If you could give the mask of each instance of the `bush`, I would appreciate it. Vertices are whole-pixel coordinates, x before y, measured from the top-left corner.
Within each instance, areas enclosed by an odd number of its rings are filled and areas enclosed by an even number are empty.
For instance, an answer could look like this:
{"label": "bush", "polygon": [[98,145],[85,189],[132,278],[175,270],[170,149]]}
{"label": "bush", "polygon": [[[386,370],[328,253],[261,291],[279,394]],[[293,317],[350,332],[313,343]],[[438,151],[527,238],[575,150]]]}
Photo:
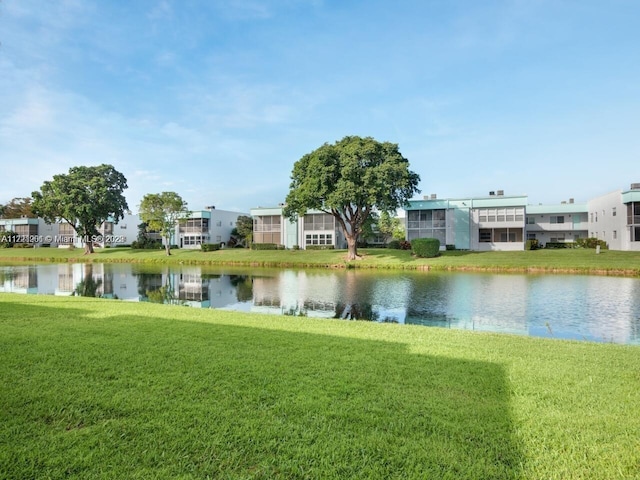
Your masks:
{"label": "bush", "polygon": [[525,250],[536,250],[540,248],[540,245],[539,240],[535,239],[528,239],[526,242],[525,246]]}
{"label": "bush", "polygon": [[250,245],[253,250],[275,250],[284,249],[284,246],[279,245],[274,243],[254,243]]}
{"label": "bush", "polygon": [[548,242],[545,246],[546,249],[562,249],[573,248],[573,243],[565,242]]}
{"label": "bush", "polygon": [[296,244],[297,245],[293,245],[292,248],[294,250],[299,250],[300,248],[300,246]]}
{"label": "bush", "polygon": [[13,238],[16,234],[13,231],[8,230],[0,232],[0,248],[9,248],[13,247]]}
{"label": "bush", "polygon": [[592,237],[588,238],[581,238],[576,240],[575,243],[576,247],[591,248],[595,249],[598,245],[603,249],[608,249],[607,243],[603,240]]}
{"label": "bush", "polygon": [[201,245],[201,249],[202,251],[207,252],[216,251],[220,249],[220,244],[214,243],[205,243]]}
{"label": "bush", "polygon": [[422,258],[430,258],[435,257],[439,255],[440,243],[439,239],[431,238],[422,238],[413,240],[412,245],[412,253],[416,256]]}
{"label": "bush", "polygon": [[400,249],[403,250],[412,250],[412,247],[411,242],[410,242],[406,240],[401,240],[400,243]]}
{"label": "bush", "polygon": [[456,249],[455,245],[451,244],[447,244],[445,247],[447,251],[455,251]]}
{"label": "bush", "polygon": [[396,239],[392,240],[387,244],[387,248],[392,249],[401,249],[400,242],[399,240],[394,240]]}
{"label": "bush", "polygon": [[131,242],[131,249],[150,250],[155,250],[164,248],[161,240],[153,240],[145,239],[142,241],[138,240]]}
{"label": "bush", "polygon": [[308,250],[331,250],[336,248],[332,245],[310,245],[306,246],[307,251]]}

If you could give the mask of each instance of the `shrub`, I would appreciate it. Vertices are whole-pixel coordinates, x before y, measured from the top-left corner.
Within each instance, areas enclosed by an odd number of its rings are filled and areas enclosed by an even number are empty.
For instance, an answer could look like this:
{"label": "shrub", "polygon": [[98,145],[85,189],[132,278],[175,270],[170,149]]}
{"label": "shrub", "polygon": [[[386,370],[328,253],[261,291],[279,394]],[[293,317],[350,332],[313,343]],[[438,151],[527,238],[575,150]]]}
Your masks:
{"label": "shrub", "polygon": [[412,245],[412,253],[416,256],[422,258],[430,258],[435,257],[439,255],[440,243],[439,239],[431,238],[422,238],[413,240]]}
{"label": "shrub", "polygon": [[528,241],[527,239],[525,246],[525,250],[536,250],[540,248],[540,244],[538,239],[529,239]]}
{"label": "shrub", "polygon": [[285,248],[278,245],[279,244],[272,243],[253,243],[251,247],[254,250],[275,250],[282,249]]}
{"label": "shrub", "polygon": [[387,248],[392,249],[401,249],[400,241],[395,239],[393,240],[392,240],[387,244]]}
{"label": "shrub", "polygon": [[308,250],[331,250],[336,248],[332,245],[309,245],[305,248]]}
{"label": "shrub", "polygon": [[205,252],[216,251],[220,249],[220,244],[214,243],[205,243],[201,245],[201,250]]}
{"label": "shrub", "polygon": [[608,249],[607,243],[603,240],[592,237],[588,238],[581,238],[576,240],[575,243],[577,247],[587,248],[591,248],[595,249],[598,245],[603,249]]}
{"label": "shrub", "polygon": [[13,247],[13,240],[16,235],[13,231],[8,230],[0,232],[0,248],[9,248]]}
{"label": "shrub", "polygon": [[412,248],[411,242],[410,242],[406,240],[401,240],[400,243],[400,249],[403,250],[411,250]]}
{"label": "shrub", "polygon": [[297,245],[293,245],[292,249],[295,250],[299,250],[300,248],[300,246],[296,244]]}
{"label": "shrub", "polygon": [[136,240],[131,243],[131,249],[152,250],[163,249],[162,240],[155,240],[145,239],[143,240]]}
{"label": "shrub", "polygon": [[446,248],[447,251],[455,251],[456,249],[455,245],[451,244],[447,244],[445,248]]}
{"label": "shrub", "polygon": [[546,249],[562,249],[573,248],[573,244],[568,242],[548,242],[545,246]]}

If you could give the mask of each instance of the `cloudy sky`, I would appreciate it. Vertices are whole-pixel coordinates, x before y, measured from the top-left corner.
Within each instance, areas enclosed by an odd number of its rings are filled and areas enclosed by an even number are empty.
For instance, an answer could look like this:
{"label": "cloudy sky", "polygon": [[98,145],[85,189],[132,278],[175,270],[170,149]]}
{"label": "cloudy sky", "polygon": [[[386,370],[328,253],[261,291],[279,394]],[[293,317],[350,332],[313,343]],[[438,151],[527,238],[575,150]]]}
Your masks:
{"label": "cloudy sky", "polygon": [[395,142],[420,177],[422,194],[436,193],[441,197],[481,196],[501,188],[507,194],[528,194],[530,203],[558,203],[571,197],[581,202],[640,181],[640,3],[636,0],[263,0],[2,0],[0,4],[0,203],[29,194],[55,175],[78,165],[112,164],[128,178],[127,200],[134,213],[144,193],[176,191],[196,210],[212,204],[221,209],[246,211],[255,206],[274,206],[286,197],[293,163],[306,153],[351,134]]}

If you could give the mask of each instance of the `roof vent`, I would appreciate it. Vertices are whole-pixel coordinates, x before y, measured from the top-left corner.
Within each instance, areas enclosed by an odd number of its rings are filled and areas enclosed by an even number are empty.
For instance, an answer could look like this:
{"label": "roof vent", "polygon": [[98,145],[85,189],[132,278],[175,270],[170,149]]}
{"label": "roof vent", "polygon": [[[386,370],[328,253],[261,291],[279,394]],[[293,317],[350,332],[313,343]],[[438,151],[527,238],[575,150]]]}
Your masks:
{"label": "roof vent", "polygon": [[569,198],[569,204],[574,204],[574,198]]}
{"label": "roof vent", "polygon": [[431,194],[430,197],[431,200],[433,200],[437,199],[437,194]]}
{"label": "roof vent", "polygon": [[630,187],[631,190],[640,190],[640,183],[632,183]]}
{"label": "roof vent", "polygon": [[490,191],[489,194],[491,196],[495,196],[495,191]]}
{"label": "roof vent", "polygon": [[504,196],[504,190],[498,190],[497,193],[498,196]]}

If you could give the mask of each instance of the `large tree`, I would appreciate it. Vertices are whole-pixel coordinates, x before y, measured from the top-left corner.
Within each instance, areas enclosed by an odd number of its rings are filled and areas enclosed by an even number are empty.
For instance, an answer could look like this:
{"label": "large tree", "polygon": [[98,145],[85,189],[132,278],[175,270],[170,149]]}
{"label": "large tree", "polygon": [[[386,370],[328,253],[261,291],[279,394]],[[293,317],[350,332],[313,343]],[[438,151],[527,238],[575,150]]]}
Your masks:
{"label": "large tree", "polygon": [[325,144],[311,153],[305,155],[295,163],[292,173],[290,191],[286,199],[285,215],[292,219],[311,209],[317,210],[333,215],[345,236],[348,246],[348,260],[357,259],[357,239],[365,222],[370,215],[373,209],[383,212],[391,212],[404,205],[414,194],[419,193],[417,186],[420,180],[419,175],[409,170],[409,161],[398,151],[398,145],[388,142],[379,142],[370,137],[348,136],[333,144]]}
{"label": "large tree", "polygon": [[28,197],[16,197],[6,204],[0,207],[0,216],[6,218],[21,218],[25,217],[30,218],[36,218],[36,216],[33,212],[32,207],[32,198]]}
{"label": "large tree", "polygon": [[128,208],[123,192],[127,187],[126,178],[111,165],[104,164],[97,166],[88,166],[71,167],[68,174],[54,175],[53,180],[44,182],[40,190],[32,193],[32,209],[34,213],[49,223],[62,220],[68,222],[82,240],[85,246],[85,254],[93,253],[93,242],[99,234],[99,227],[106,221],[111,218],[116,222],[123,218]]}
{"label": "large tree", "polygon": [[147,194],[143,197],[140,208],[139,214],[143,222],[147,223],[148,227],[152,230],[159,232],[164,239],[165,245],[166,255],[171,255],[170,249],[172,236],[179,220],[188,216],[187,204],[176,192],[163,192],[159,194]]}
{"label": "large tree", "polygon": [[236,230],[239,236],[244,241],[246,246],[250,246],[252,241],[253,229],[253,219],[249,216],[242,215],[237,217],[236,224]]}

